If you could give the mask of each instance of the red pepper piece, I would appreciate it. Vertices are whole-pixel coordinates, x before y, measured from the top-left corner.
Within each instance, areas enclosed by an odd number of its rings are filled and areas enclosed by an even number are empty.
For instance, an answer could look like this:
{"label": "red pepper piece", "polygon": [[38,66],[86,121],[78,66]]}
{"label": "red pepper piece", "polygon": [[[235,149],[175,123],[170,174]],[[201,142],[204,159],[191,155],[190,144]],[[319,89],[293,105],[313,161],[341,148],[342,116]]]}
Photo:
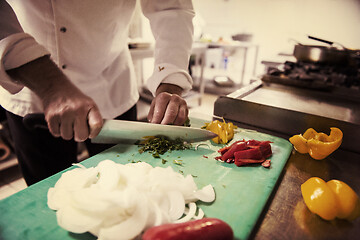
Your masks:
{"label": "red pepper piece", "polygon": [[142,240],[201,240],[233,240],[233,232],[230,226],[225,222],[219,219],[215,218],[204,218],[204,219],[189,221],[189,222],[173,224],[166,224],[150,228],[146,231],[142,237]]}
{"label": "red pepper piece", "polygon": [[271,146],[270,143],[272,142],[268,141],[263,141],[265,142],[261,142],[259,146],[264,158],[267,158],[271,156],[272,154]]}
{"label": "red pepper piece", "polygon": [[246,142],[240,141],[238,141],[231,145],[230,149],[223,154],[221,159],[224,161],[230,158],[234,158],[234,153],[239,151],[243,151],[243,150],[247,149],[247,146]]}
{"label": "red pepper piece", "polygon": [[269,168],[271,165],[271,161],[272,160],[268,159],[264,161],[261,165],[266,168]]}
{"label": "red pepper piece", "polygon": [[256,146],[258,147],[253,146],[253,147],[242,151],[238,151],[234,153],[235,161],[238,159],[251,159],[258,160],[263,158],[262,151],[261,153],[260,147]]}
{"label": "red pepper piece", "polygon": [[265,159],[261,159],[257,160],[253,159],[243,159],[239,158],[241,159],[235,159],[235,165],[239,167],[240,166],[252,164],[258,163],[262,163],[266,160]]}
{"label": "red pepper piece", "polygon": [[222,155],[226,153],[230,148],[232,146],[226,146],[222,148],[217,151]]}
{"label": "red pepper piece", "polygon": [[246,142],[248,145],[249,146],[257,146],[261,144],[261,141],[255,140],[249,140]]}

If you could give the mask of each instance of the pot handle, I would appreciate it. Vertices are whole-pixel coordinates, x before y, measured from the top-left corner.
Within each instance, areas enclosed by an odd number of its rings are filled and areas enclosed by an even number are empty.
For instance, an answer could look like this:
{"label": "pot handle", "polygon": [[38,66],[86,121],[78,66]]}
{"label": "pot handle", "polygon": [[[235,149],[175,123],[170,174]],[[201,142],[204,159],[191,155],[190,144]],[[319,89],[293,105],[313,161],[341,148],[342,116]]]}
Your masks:
{"label": "pot handle", "polygon": [[322,42],[327,44],[332,45],[335,43],[327,40],[326,40],[315,37],[308,35],[308,38],[313,40]]}

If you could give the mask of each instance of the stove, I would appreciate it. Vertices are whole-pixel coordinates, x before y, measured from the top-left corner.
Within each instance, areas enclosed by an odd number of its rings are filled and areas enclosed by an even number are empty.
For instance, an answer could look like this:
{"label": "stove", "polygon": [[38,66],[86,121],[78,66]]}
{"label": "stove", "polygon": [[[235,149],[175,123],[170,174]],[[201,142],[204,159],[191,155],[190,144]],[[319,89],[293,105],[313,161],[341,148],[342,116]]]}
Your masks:
{"label": "stove", "polygon": [[328,64],[313,62],[309,62],[295,61],[297,62],[288,61],[278,66],[269,66],[267,69],[267,73],[262,76],[261,80],[267,83],[274,83],[302,88],[312,89],[327,92],[334,96],[342,96],[360,100],[360,55],[358,53],[353,55],[350,61],[343,64]]}

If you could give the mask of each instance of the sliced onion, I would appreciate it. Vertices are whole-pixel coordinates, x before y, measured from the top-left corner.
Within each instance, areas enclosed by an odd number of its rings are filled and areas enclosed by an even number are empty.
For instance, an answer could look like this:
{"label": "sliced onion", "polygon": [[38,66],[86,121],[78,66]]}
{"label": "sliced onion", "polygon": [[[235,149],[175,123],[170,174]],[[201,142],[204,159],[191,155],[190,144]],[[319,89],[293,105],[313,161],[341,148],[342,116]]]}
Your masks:
{"label": "sliced onion", "polygon": [[174,221],[178,219],[183,215],[185,208],[185,201],[183,195],[178,191],[171,191],[167,193],[170,205],[168,210],[170,221]]}
{"label": "sliced onion", "polygon": [[175,221],[173,222],[177,223],[181,223],[186,222],[192,219],[195,215],[197,208],[196,204],[193,202],[192,202],[188,204],[189,208],[187,208],[187,211],[186,216]]}
{"label": "sliced onion", "polygon": [[54,187],[57,188],[64,188],[70,191],[79,189],[90,186],[91,184],[95,183],[98,179],[97,177],[98,173],[97,169],[93,168],[84,169],[80,168],[75,168],[62,174],[60,179],[57,182]]}
{"label": "sliced onion", "polygon": [[215,199],[215,193],[213,188],[212,185],[209,184],[201,189],[194,192],[194,197],[199,200],[205,202],[213,202]]}
{"label": "sliced onion", "polygon": [[62,207],[64,207],[70,204],[71,200],[70,194],[68,190],[61,188],[59,189],[51,188],[48,190],[47,199],[48,199],[47,203],[49,208],[53,210],[58,210]]}
{"label": "sliced onion", "polygon": [[120,174],[119,174],[117,165],[115,162],[108,160],[104,160],[98,164],[97,168],[99,172],[99,178],[97,184],[98,187],[110,191],[116,188],[118,183],[119,183]]}
{"label": "sliced onion", "polygon": [[203,218],[205,214],[204,213],[202,209],[200,207],[198,210],[198,214],[193,217],[194,220],[198,220]]}
{"label": "sliced onion", "polygon": [[136,207],[134,211],[129,218],[122,222],[113,226],[106,228],[102,228],[100,229],[98,238],[102,240],[122,240],[122,239],[126,240],[134,238],[142,232],[145,226],[147,219],[148,215],[148,211],[147,204],[143,204],[146,202],[146,198],[140,195],[137,202]]}
{"label": "sliced onion", "polygon": [[200,200],[208,203],[215,199],[215,192],[210,184],[199,190],[191,175],[184,176],[170,168],[153,167],[146,163],[131,163],[124,165],[105,159],[94,168],[86,168],[82,165],[63,174],[54,187],[48,190],[48,207],[56,211],[58,224],[63,228],[74,233],[89,232],[103,240],[120,239],[132,239],[141,234],[146,229],[154,226],[172,222],[184,222],[194,219],[199,219],[204,216],[204,212],[196,206],[195,201]]}
{"label": "sliced onion", "polygon": [[69,205],[66,206],[61,208],[57,211],[57,219],[59,226],[69,231],[76,233],[84,233],[95,227],[101,223],[103,219],[101,218],[97,215],[93,215],[89,213],[82,211],[79,210]]}

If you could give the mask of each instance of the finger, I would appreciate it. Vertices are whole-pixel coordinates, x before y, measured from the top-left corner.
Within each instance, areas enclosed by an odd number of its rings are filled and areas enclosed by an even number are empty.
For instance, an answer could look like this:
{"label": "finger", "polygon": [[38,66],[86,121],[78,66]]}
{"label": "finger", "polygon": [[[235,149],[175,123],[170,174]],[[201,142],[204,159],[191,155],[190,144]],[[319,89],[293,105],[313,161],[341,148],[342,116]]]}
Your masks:
{"label": "finger", "polygon": [[184,124],[188,117],[188,110],[187,105],[180,105],[179,111],[178,112],[177,117],[174,122],[174,125],[178,125],[180,126]]}
{"label": "finger", "polygon": [[160,93],[155,100],[154,110],[152,119],[151,120],[152,123],[161,123],[163,118],[164,118],[165,112],[169,103],[171,95],[167,93]]}
{"label": "finger", "polygon": [[59,137],[61,136],[60,129],[60,121],[58,117],[47,117],[46,119],[50,133],[55,137]]}
{"label": "finger", "polygon": [[75,120],[74,125],[74,140],[77,142],[82,142],[86,140],[89,136],[89,129],[87,121],[87,113],[83,114],[78,114]]}
{"label": "finger", "polygon": [[89,131],[90,131],[89,138],[95,138],[99,133],[103,125],[103,119],[101,114],[99,110],[95,105],[93,108],[91,108],[88,114],[88,118],[87,116],[88,121]]}
{"label": "finger", "polygon": [[161,122],[161,124],[173,124],[175,121],[177,117],[179,110],[180,105],[180,101],[176,98],[172,98],[168,105],[167,106],[164,116]]}
{"label": "finger", "polygon": [[73,138],[74,134],[74,121],[73,117],[66,117],[62,119],[60,125],[60,133],[62,138],[66,140],[69,140]]}
{"label": "finger", "polygon": [[156,101],[156,99],[153,99],[153,102],[152,100],[150,108],[147,118],[148,122],[151,122],[153,117],[155,103]]}

